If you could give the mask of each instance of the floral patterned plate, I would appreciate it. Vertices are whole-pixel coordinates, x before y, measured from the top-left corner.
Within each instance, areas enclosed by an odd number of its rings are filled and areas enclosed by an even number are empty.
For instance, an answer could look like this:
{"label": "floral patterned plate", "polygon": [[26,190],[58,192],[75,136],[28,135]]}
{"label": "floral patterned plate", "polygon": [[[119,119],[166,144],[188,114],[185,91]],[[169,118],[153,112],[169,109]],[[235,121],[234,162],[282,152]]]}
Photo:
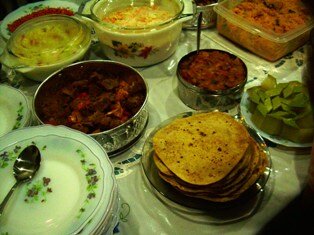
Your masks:
{"label": "floral patterned plate", "polygon": [[34,144],[40,149],[42,157],[40,169],[32,181],[21,185],[15,192],[6,207],[0,221],[0,234],[77,234],[87,227],[91,230],[91,225],[99,226],[100,221],[93,221],[107,213],[112,207],[111,203],[113,195],[116,190],[116,184],[113,172],[113,168],[105,151],[95,140],[80,132],[61,126],[42,125],[42,126],[25,128],[11,132],[0,138],[0,187],[0,202],[15,182],[12,172],[13,163],[17,156],[26,146]]}
{"label": "floral patterned plate", "polygon": [[9,29],[8,26],[10,24],[24,16],[25,16],[39,10],[47,8],[62,8],[67,9],[73,11],[73,13],[77,12],[79,6],[75,3],[66,1],[38,1],[40,2],[31,3],[20,7],[6,16],[3,20],[0,26],[0,29],[1,35],[4,39],[8,40],[12,34]]}
{"label": "floral patterned plate", "polygon": [[245,121],[248,125],[254,129],[264,138],[276,144],[278,144],[287,147],[298,148],[302,148],[311,147],[312,145],[312,143],[298,143],[287,140],[282,138],[278,136],[271,135],[267,133],[264,132],[254,125],[254,124],[251,120],[251,116],[252,116],[248,109],[249,103],[248,97],[248,93],[246,92],[244,92],[242,97],[240,105],[241,113]]}
{"label": "floral patterned plate", "polygon": [[12,130],[27,126],[30,120],[30,110],[27,98],[23,93],[23,92],[10,86],[4,85],[0,85],[0,136],[1,136]]}

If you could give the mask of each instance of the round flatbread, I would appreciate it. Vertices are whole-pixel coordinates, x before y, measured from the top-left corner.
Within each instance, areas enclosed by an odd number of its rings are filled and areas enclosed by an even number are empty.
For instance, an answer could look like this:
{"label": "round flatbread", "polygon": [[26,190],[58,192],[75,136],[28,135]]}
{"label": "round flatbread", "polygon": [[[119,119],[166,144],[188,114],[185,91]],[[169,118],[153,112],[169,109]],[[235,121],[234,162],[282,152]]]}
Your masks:
{"label": "round flatbread", "polygon": [[214,183],[222,179],[230,173],[234,167],[236,167],[245,154],[250,142],[250,136],[246,128],[240,123],[235,120],[228,114],[220,112],[212,112],[208,113],[196,114],[190,117],[177,119],[157,132],[153,138],[153,144],[155,152],[164,165],[180,179],[190,184],[199,185],[206,185]]}

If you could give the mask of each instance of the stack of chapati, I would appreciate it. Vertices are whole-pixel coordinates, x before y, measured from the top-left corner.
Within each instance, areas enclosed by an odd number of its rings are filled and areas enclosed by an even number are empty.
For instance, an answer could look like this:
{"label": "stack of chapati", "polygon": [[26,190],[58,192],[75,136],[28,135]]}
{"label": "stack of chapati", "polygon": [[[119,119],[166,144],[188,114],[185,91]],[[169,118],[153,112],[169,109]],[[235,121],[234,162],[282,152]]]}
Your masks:
{"label": "stack of chapati", "polygon": [[264,171],[268,162],[267,156],[256,142],[250,135],[245,127],[229,115],[221,112],[212,112],[206,113],[196,114],[190,117],[177,119],[168,125],[159,130],[153,137],[154,155],[154,161],[161,178],[170,184],[179,191],[188,196],[200,198],[216,202],[227,202],[235,199],[252,186]]}

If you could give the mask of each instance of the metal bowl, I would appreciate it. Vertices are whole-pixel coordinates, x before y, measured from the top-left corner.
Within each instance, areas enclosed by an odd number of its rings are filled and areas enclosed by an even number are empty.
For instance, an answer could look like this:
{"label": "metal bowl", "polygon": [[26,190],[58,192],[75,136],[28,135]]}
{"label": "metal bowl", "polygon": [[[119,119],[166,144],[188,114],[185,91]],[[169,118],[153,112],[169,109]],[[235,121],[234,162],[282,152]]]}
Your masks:
{"label": "metal bowl", "polygon": [[241,82],[234,86],[226,89],[217,90],[213,90],[207,89],[194,85],[183,78],[182,71],[181,72],[182,63],[195,56],[197,56],[197,51],[193,51],[181,58],[178,64],[177,70],[178,86],[178,94],[183,103],[195,110],[216,110],[225,111],[233,108],[240,103],[241,98],[244,90],[244,87],[247,81],[247,68],[244,62],[236,56],[228,52],[220,50],[212,49],[203,49],[199,52],[208,52],[206,53],[218,52],[226,55],[233,60],[237,59],[243,69],[243,77]]}
{"label": "metal bowl", "polygon": [[213,1],[208,1],[209,3],[205,5],[199,5],[193,1],[194,12],[195,12],[192,19],[183,23],[183,28],[186,29],[197,29],[197,24],[199,15],[202,11],[202,17],[201,28],[204,29],[208,28],[213,27],[216,25],[217,18],[217,14],[214,10],[214,6],[216,6],[218,1],[216,0],[211,0]]}
{"label": "metal bowl", "polygon": [[[45,97],[52,96],[56,92],[64,87],[64,81],[81,81],[87,78],[92,79],[90,75],[96,71],[102,75],[107,76],[108,73],[112,74],[114,78],[118,76],[123,77],[132,76],[142,83],[141,86],[146,87],[142,90],[145,90],[144,98],[138,111],[121,124],[110,129],[101,130],[99,133],[86,133],[97,140],[105,149],[109,156],[114,156],[124,151],[137,141],[141,135],[143,133],[148,121],[148,112],[145,107],[148,97],[148,86],[141,74],[133,68],[122,63],[104,60],[90,60],[76,63],[68,66],[50,75],[38,88],[35,94],[33,102],[33,108],[36,119],[41,124],[54,124],[44,118],[43,107],[52,107],[48,100],[47,102]],[[58,104],[58,108],[65,110],[68,109],[65,105]],[[59,123],[53,125],[65,125],[75,129],[74,126],[71,126],[66,123]],[[93,93],[88,90],[88,95],[92,98]],[[59,104],[68,102],[58,99]],[[91,127],[95,124],[91,121]]]}

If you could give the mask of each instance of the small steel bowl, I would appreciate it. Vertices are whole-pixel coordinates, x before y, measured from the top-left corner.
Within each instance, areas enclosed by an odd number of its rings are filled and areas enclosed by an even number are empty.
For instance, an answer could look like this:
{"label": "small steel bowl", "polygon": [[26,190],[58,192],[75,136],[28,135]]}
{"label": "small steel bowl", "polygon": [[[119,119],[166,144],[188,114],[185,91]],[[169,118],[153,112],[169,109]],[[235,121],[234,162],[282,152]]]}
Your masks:
{"label": "small steel bowl", "polygon": [[197,29],[198,19],[200,12],[202,12],[202,17],[201,28],[204,29],[208,28],[213,27],[216,25],[217,18],[217,14],[214,10],[214,6],[216,6],[218,1],[219,0],[215,0],[211,1],[206,5],[197,5],[193,0],[194,13],[193,18],[190,20],[183,23],[183,28],[186,29],[193,29],[191,30]]}
{"label": "small steel bowl", "polygon": [[[87,79],[94,79],[91,74],[95,73],[96,71],[103,76],[108,76],[107,73],[112,74],[111,78],[121,76],[131,76],[136,77],[137,81],[141,81],[145,91],[144,100],[141,104],[139,110],[123,123],[111,129],[103,130],[97,133],[91,133],[87,132],[88,135],[96,139],[104,148],[110,157],[118,154],[126,150],[137,141],[144,131],[148,122],[148,112],[146,109],[146,105],[148,97],[148,86],[142,75],[132,67],[119,62],[103,60],[92,60],[88,61],[83,61],[68,66],[54,73],[41,83],[35,93],[33,103],[33,109],[35,117],[39,124],[53,124],[48,121],[43,107],[51,107],[51,102],[46,100],[64,87],[65,83],[70,80],[70,83],[83,81]],[[58,108],[59,113],[65,112],[70,106],[65,104],[67,101],[60,101],[60,97]],[[88,93],[91,98],[94,93],[89,90]],[[67,123],[61,123],[53,125],[63,125],[67,126]],[[101,103],[100,105],[92,106],[95,107],[102,106],[107,103]],[[73,105],[75,99],[73,99],[71,103]],[[91,126],[94,125],[91,120]],[[48,111],[48,115],[52,112]],[[53,102],[54,108],[56,105]],[[49,117],[55,114],[53,113]],[[67,114],[66,117],[70,117]]]}
{"label": "small steel bowl", "polygon": [[203,49],[199,52],[206,52],[211,53],[215,51],[221,53],[228,55],[232,60],[237,59],[243,67],[243,73],[244,77],[242,81],[233,87],[225,89],[219,90],[213,90],[207,89],[194,85],[183,78],[182,71],[182,63],[186,61],[192,57],[197,56],[197,51],[193,51],[181,58],[178,64],[177,70],[178,86],[178,94],[183,103],[191,108],[195,110],[216,110],[225,111],[233,108],[240,103],[241,98],[244,90],[244,87],[247,81],[247,68],[244,62],[236,56],[228,52],[220,50],[212,49]]}

